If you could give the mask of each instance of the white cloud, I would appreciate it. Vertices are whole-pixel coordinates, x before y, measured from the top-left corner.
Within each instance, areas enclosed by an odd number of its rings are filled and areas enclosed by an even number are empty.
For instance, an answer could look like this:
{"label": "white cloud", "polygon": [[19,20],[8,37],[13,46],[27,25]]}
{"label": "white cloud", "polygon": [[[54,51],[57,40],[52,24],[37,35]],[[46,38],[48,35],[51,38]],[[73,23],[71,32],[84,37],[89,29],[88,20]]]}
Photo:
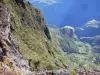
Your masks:
{"label": "white cloud", "polygon": [[60,3],[56,1],[58,0],[26,0],[29,1],[32,3],[35,2],[44,3],[48,5],[53,5],[51,4]]}

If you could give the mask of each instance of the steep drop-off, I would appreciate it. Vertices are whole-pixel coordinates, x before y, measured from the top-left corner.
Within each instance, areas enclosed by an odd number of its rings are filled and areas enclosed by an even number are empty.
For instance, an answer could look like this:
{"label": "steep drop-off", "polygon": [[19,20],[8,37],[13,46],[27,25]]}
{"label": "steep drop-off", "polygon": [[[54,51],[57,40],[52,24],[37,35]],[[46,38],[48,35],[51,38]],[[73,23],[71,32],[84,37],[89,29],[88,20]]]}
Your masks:
{"label": "steep drop-off", "polygon": [[[0,48],[1,46],[0,53],[1,53],[0,57],[1,65],[2,63],[4,67],[5,66],[9,68],[9,69],[7,69],[11,71],[11,74],[13,69],[15,71],[16,70],[20,73],[22,70],[25,74],[27,71],[27,70],[36,71],[50,70],[57,69],[66,69],[67,67],[67,62],[66,57],[65,57],[63,52],[61,51],[59,46],[55,46],[52,41],[49,31],[43,16],[41,12],[38,8],[33,7],[30,3],[23,0],[1,0],[0,9],[0,27],[1,31],[0,38]],[[10,67],[8,66],[9,64],[10,66]],[[16,74],[19,75],[21,75],[20,74]],[[6,20],[7,18],[7,22]],[[3,35],[5,36],[2,36]],[[2,39],[3,38],[5,39]]]}
{"label": "steep drop-off", "polygon": [[75,72],[71,70],[76,69],[84,68],[88,69],[93,68],[98,68],[100,65],[100,63],[99,62],[94,59],[97,59],[93,56],[99,57],[99,54],[96,54],[93,50],[90,44],[81,42],[77,37],[75,33],[75,29],[73,27],[67,26],[57,29],[59,28],[48,28],[46,25],[46,23],[43,16],[41,12],[38,8],[32,6],[30,3],[23,0],[1,0],[0,3],[0,74],[3,75],[25,75],[29,74],[33,75],[37,73],[34,72],[40,71],[41,72],[37,74],[39,75],[43,74],[42,73],[50,75],[55,75],[62,74],[69,75],[69,72],[65,69],[67,69],[70,71],[71,75],[75,75]]}

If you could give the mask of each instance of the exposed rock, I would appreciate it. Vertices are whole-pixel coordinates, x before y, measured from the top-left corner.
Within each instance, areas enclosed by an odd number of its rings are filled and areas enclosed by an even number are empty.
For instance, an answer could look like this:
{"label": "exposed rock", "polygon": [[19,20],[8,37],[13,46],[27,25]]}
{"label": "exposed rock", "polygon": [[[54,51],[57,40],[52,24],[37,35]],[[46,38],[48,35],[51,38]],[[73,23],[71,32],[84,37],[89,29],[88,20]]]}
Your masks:
{"label": "exposed rock", "polygon": [[51,40],[51,38],[49,30],[47,27],[47,25],[44,29],[44,32],[48,39]]}
{"label": "exposed rock", "polygon": [[16,0],[14,1],[18,4],[21,4],[23,8],[26,8],[24,1],[25,0]]}
{"label": "exposed rock", "polygon": [[76,72],[80,75],[100,75],[100,70],[99,69],[96,69],[92,70],[82,70]]}
{"label": "exposed rock", "polygon": [[69,70],[64,69],[66,70],[55,70],[47,71],[35,72],[29,74],[33,75],[69,75],[71,74],[67,71]]}
{"label": "exposed rock", "polygon": [[61,29],[61,33],[68,36],[72,38],[73,36],[74,38],[75,29],[73,27],[69,26],[66,26]]}
{"label": "exposed rock", "polygon": [[10,26],[10,14],[5,6],[1,3],[0,4],[0,46],[2,50],[2,53],[5,57],[7,55],[6,51],[7,53],[7,49],[5,47],[5,43],[3,42],[6,42],[10,44],[11,44],[11,39]]}
{"label": "exposed rock", "polygon": [[8,63],[8,66],[11,62],[14,69],[18,68],[21,69],[29,70],[28,62],[24,59],[23,58],[23,57],[19,51],[19,47],[16,42],[12,40],[11,36],[10,25],[11,25],[10,22],[11,24],[10,18],[11,20],[10,14],[6,7],[1,3],[0,4],[0,46],[2,50],[2,58],[3,60],[4,56],[6,56],[4,60],[1,62],[5,62],[7,59]]}
{"label": "exposed rock", "polygon": [[11,39],[10,26],[10,14],[7,9],[4,5],[0,3],[0,40],[5,40],[10,43]]}
{"label": "exposed rock", "polygon": [[[70,54],[71,53],[80,54],[75,57],[79,59],[78,60],[81,58],[83,58],[83,62],[84,60],[87,60],[87,62],[89,58],[86,59],[84,55],[89,53],[90,49],[88,49],[88,46],[82,44],[78,42],[80,44],[76,44],[76,41],[73,39],[75,31],[74,27],[66,26],[56,33],[54,37],[58,37],[54,39],[56,39],[57,40],[50,41],[52,38],[49,31],[48,27],[47,27],[43,17],[41,14],[40,10],[34,7],[30,4],[28,2],[24,3],[24,0],[14,0],[14,2],[11,2],[11,0],[3,0],[6,2],[10,2],[8,3],[9,4],[5,3],[8,7],[10,10],[10,14],[9,12],[5,6],[1,4],[0,13],[0,48],[0,61],[2,64],[0,68],[1,69],[7,69],[6,71],[10,70],[9,73],[4,70],[3,72],[14,75],[12,72],[12,71],[16,72],[20,72],[20,74],[18,75],[28,75],[26,74],[33,75],[70,75],[70,73],[66,70],[52,70],[53,69],[57,69],[61,68],[63,69],[67,68],[66,56],[64,56],[64,54],[61,50],[65,51]],[[37,72],[30,72],[32,71],[47,70],[51,70],[52,71],[46,71],[35,73]],[[76,62],[77,60],[72,57],[72,59],[69,55],[69,59],[71,59],[71,61]],[[81,48],[86,47],[84,50],[88,51],[87,52],[87,53],[83,51],[82,53],[81,49]],[[13,29],[12,33],[14,40],[12,38],[11,33],[11,29]],[[24,55],[26,58],[26,60],[23,56]],[[79,49],[80,49],[80,53],[79,53]],[[63,33],[64,37],[62,35]],[[16,38],[17,42],[15,40]],[[19,45],[17,44],[18,42],[19,44]],[[22,52],[24,54],[22,55]],[[72,65],[74,63],[70,64]],[[29,60],[30,62],[27,61]],[[82,62],[82,61],[78,61],[81,62]],[[19,74],[14,74],[17,75]],[[11,17],[10,15],[11,13]],[[10,20],[11,18],[11,22]],[[12,27],[11,25],[12,23]],[[21,47],[21,51],[20,49]],[[82,57],[80,57],[81,55]],[[10,28],[11,27],[13,28]],[[56,35],[57,33],[57,36]],[[58,43],[55,43],[56,42]],[[61,46],[63,47],[60,47]],[[80,45],[80,48],[79,47]],[[83,64],[82,65],[83,67]],[[70,65],[69,66],[70,68]]]}

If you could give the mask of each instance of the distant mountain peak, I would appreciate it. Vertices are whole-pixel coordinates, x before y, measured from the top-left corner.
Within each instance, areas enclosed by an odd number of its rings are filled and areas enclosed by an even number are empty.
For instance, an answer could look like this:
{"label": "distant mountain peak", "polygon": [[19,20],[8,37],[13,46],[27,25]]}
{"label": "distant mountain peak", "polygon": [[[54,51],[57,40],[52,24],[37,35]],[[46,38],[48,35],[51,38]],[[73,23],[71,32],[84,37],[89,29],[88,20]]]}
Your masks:
{"label": "distant mountain peak", "polygon": [[68,29],[72,29],[74,33],[75,31],[75,29],[71,26],[65,26],[62,28]]}
{"label": "distant mountain peak", "polygon": [[91,24],[100,23],[94,19],[90,21],[89,20],[88,24]]}
{"label": "distant mountain peak", "polygon": [[100,27],[100,22],[99,22],[94,19],[92,20],[88,22],[87,22],[85,26],[88,27],[93,27],[97,28]]}
{"label": "distant mountain peak", "polygon": [[62,34],[66,35],[72,38],[74,37],[75,29],[73,27],[69,26],[66,26],[61,29]]}

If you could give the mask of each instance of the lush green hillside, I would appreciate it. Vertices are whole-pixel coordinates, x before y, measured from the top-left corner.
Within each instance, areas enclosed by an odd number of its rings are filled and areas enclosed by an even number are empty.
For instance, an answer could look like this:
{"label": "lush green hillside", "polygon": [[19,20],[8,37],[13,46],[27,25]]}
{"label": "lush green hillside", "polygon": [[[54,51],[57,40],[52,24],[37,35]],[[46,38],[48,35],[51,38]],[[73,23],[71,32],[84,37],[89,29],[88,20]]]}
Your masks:
{"label": "lush green hillside", "polygon": [[47,27],[43,16],[40,10],[39,9],[34,7],[29,3],[25,1],[21,0],[4,0],[0,1],[4,4],[5,4],[9,11],[11,15],[11,26],[12,38],[18,43],[20,50],[20,51],[24,57],[24,58],[28,60],[30,68],[32,71],[37,70],[35,71],[42,70],[47,70],[45,69],[49,70],[67,68],[67,62],[66,58],[63,53],[60,49],[59,46],[53,45],[52,39],[51,38]]}
{"label": "lush green hillside", "polygon": [[[96,61],[92,59],[98,58],[99,54],[96,54],[93,50],[91,45],[87,43],[84,43],[78,40],[77,36],[76,36],[74,32],[74,30],[72,34],[71,30],[72,31],[71,29],[74,29],[72,28],[70,26],[66,28],[66,35],[65,33],[63,35],[62,30],[64,30],[65,31],[65,27],[63,28],[49,28],[50,32],[51,32],[52,40],[56,42],[54,42],[55,44],[58,43],[58,45],[62,48],[60,49],[66,53],[65,55],[67,56],[67,60],[70,62],[68,63],[70,66],[70,68],[77,68],[75,69],[84,68],[89,68],[87,69],[94,68],[99,68],[100,67],[100,63],[96,64],[95,62]],[[72,35],[74,35],[73,37],[69,37],[71,36],[67,33],[71,32]]]}
{"label": "lush green hillside", "polygon": [[[62,28],[48,28],[46,25],[46,23],[43,16],[41,12],[38,8],[32,6],[30,3],[23,0],[1,0],[0,7],[0,50],[0,73],[3,74],[2,72],[2,68],[6,69],[6,73],[8,73],[10,70],[12,75],[21,75],[28,74],[28,72],[33,71],[53,70],[66,69],[70,70],[84,68],[98,68],[100,64],[99,60],[99,54],[94,52],[90,44],[79,41],[75,33],[75,29],[73,27],[67,26],[66,26]],[[70,72],[74,75],[74,72],[72,71]],[[15,71],[14,72],[14,73],[11,72]]]}
{"label": "lush green hillside", "polygon": [[92,47],[93,50],[92,50],[94,54],[92,58],[93,60],[94,58],[94,63],[99,64],[100,66],[100,58],[99,60],[100,52],[100,22],[95,20],[92,20],[88,22],[83,26],[85,27],[80,28],[76,28],[76,34],[77,34],[79,39],[83,42],[89,43]]}

